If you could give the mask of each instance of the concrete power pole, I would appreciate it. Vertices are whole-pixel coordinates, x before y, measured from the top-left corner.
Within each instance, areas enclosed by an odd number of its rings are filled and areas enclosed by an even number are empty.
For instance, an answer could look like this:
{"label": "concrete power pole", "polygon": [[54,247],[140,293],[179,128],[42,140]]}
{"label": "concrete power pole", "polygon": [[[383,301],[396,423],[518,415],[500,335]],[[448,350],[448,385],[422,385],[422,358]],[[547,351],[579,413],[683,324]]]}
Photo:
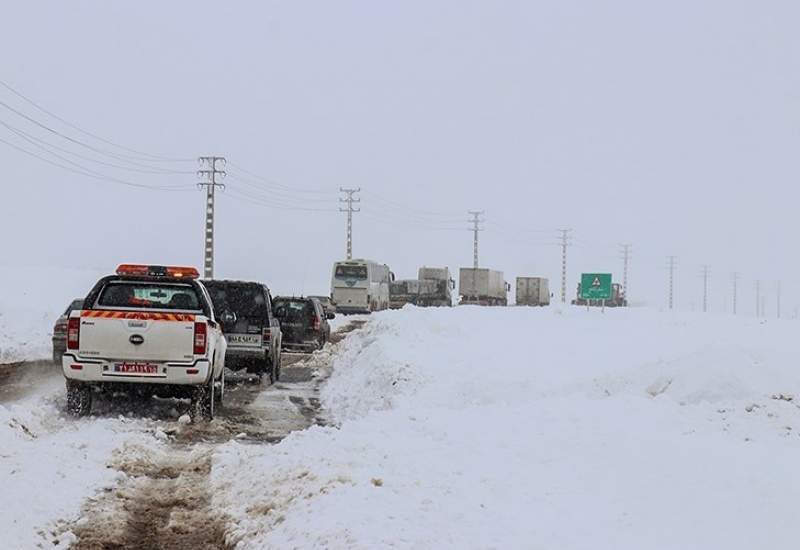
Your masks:
{"label": "concrete power pole", "polygon": [[352,259],[352,216],[354,212],[359,212],[360,208],[354,208],[352,204],[361,202],[361,199],[354,198],[354,194],[360,192],[360,187],[358,188],[340,188],[340,191],[346,195],[344,198],[340,198],[339,202],[348,204],[346,208],[340,208],[340,212],[347,212],[347,232],[346,255],[346,259],[348,260]]}
{"label": "concrete power pole", "polygon": [[199,178],[203,181],[198,183],[198,188],[205,187],[207,192],[206,207],[205,241],[204,262],[204,278],[209,279],[213,279],[214,267],[214,225],[215,203],[215,189],[219,187],[224,189],[224,185],[217,180],[225,177],[226,172],[218,168],[218,164],[225,166],[226,160],[224,157],[214,156],[202,156],[198,158],[201,168],[197,173]]}
{"label": "concrete power pole", "polygon": [[710,265],[702,265],[703,289],[703,311],[704,313],[708,311],[708,283],[710,271]]}
{"label": "concrete power pole", "polygon": [[480,225],[484,220],[480,216],[484,215],[484,211],[471,211],[467,212],[472,216],[472,219],[467,221],[473,225],[469,230],[473,232],[473,268],[477,269],[479,267],[478,238],[478,234],[482,229]]}
{"label": "concrete power pole", "polygon": [[761,299],[760,280],[757,280],[755,284],[756,294],[756,318],[760,317],[761,313]]}
{"label": "concrete power pole", "polygon": [[670,310],[674,310],[674,278],[676,266],[676,256],[668,256],[669,283],[668,286],[668,306]]}
{"label": "concrete power pole", "polygon": [[738,289],[738,282],[740,278],[740,273],[736,272],[732,273],[733,289],[733,295],[732,308],[733,316],[737,314]]}
{"label": "concrete power pole", "polygon": [[623,267],[623,291],[626,301],[630,306],[630,300],[628,290],[628,271],[629,265],[631,244],[621,244],[620,246],[622,251]]}
{"label": "concrete power pole", "polygon": [[569,244],[569,240],[572,229],[560,229],[561,237],[562,260],[561,281],[561,299],[562,303],[566,303],[566,290],[567,262],[567,248]]}

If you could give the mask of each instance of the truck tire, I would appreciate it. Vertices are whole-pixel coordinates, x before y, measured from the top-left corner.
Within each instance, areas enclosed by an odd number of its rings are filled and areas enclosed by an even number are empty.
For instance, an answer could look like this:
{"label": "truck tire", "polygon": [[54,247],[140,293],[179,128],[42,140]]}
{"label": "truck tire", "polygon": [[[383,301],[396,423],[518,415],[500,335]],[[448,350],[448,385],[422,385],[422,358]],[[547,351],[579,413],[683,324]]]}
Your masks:
{"label": "truck tire", "polygon": [[282,354],[278,353],[273,375],[274,382],[272,383],[280,381],[282,364]]}
{"label": "truck tire", "polygon": [[215,397],[216,401],[215,405],[217,408],[221,408],[223,404],[225,388],[225,375],[224,369],[220,376],[220,379],[216,382],[214,386],[214,390],[216,393]]}
{"label": "truck tire", "polygon": [[71,416],[81,417],[89,415],[91,411],[92,401],[92,388],[88,384],[72,380],[66,380],[67,398],[67,411]]}
{"label": "truck tire", "polygon": [[190,417],[194,420],[202,420],[209,421],[213,419],[215,410],[215,396],[213,375],[207,384],[200,385],[193,388],[192,392],[190,408]]}

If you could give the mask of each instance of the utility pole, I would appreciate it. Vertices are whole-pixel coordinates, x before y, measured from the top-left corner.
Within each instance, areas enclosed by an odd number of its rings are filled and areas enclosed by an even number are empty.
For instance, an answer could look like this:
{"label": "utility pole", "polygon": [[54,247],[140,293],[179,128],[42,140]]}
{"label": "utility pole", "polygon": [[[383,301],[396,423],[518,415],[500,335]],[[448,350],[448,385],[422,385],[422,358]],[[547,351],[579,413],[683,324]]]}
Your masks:
{"label": "utility pole", "polygon": [[755,284],[756,294],[756,318],[760,317],[761,313],[761,297],[760,284],[760,280],[757,280]]}
{"label": "utility pole", "polygon": [[478,234],[482,229],[480,225],[484,220],[480,216],[484,215],[484,211],[471,211],[467,212],[472,216],[472,219],[467,221],[473,225],[468,230],[472,231],[474,235],[473,244],[473,268],[477,269],[479,265],[478,242]]}
{"label": "utility pole", "polygon": [[668,306],[671,311],[674,307],[674,278],[676,266],[676,256],[668,256],[669,281],[668,290]]}
{"label": "utility pole", "polygon": [[215,190],[217,187],[224,189],[224,185],[217,180],[225,177],[226,172],[218,168],[218,163],[224,167],[226,163],[226,158],[217,156],[201,156],[198,160],[201,167],[196,174],[201,180],[198,184],[198,188],[205,187],[207,192],[206,205],[205,243],[204,262],[204,277],[207,279],[213,279],[214,263],[214,223],[215,201]]}
{"label": "utility pole", "polygon": [[708,311],[708,282],[710,270],[710,266],[705,263],[702,267],[703,287],[703,311],[704,313]]}
{"label": "utility pole", "polygon": [[779,280],[777,283],[777,318],[780,319],[781,317],[781,283]]}
{"label": "utility pole", "polygon": [[623,292],[626,300],[628,304],[630,304],[630,300],[628,292],[628,269],[629,265],[631,244],[621,244],[623,264]]}
{"label": "utility pole", "polygon": [[732,305],[733,315],[737,314],[738,285],[738,283],[740,276],[740,272],[735,272],[732,274],[733,288],[733,300]]}
{"label": "utility pole", "polygon": [[566,286],[567,264],[567,248],[569,244],[569,240],[572,229],[560,229],[558,230],[561,234],[562,263],[561,280],[561,299],[562,303],[566,303]]}
{"label": "utility pole", "polygon": [[344,193],[345,197],[339,199],[340,203],[347,203],[347,208],[340,208],[340,212],[347,212],[347,232],[346,255],[346,259],[348,260],[352,259],[352,216],[354,212],[359,212],[361,208],[354,208],[352,204],[361,202],[361,198],[355,198],[354,194],[361,191],[360,187],[358,188],[340,188],[340,192]]}

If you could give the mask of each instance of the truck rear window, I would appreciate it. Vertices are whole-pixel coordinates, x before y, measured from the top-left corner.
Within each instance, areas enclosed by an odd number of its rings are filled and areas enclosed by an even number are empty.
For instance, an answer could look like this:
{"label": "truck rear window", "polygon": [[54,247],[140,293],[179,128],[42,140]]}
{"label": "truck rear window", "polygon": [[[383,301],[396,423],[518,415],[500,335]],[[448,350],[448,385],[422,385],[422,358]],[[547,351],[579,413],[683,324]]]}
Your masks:
{"label": "truck rear window", "polygon": [[266,318],[268,313],[267,302],[263,289],[260,285],[247,283],[223,282],[205,281],[204,284],[210,295],[215,311],[219,314],[228,311],[235,313],[239,317],[243,316],[252,319],[257,318],[261,319]]}
{"label": "truck rear window", "polygon": [[286,300],[276,299],[273,303],[273,311],[275,316],[282,321],[299,319],[307,317],[312,313],[313,306],[309,300]]}
{"label": "truck rear window", "polygon": [[340,278],[358,279],[360,280],[367,279],[367,266],[351,265],[337,265],[335,272],[335,277]]}
{"label": "truck rear window", "polygon": [[101,307],[116,308],[151,309],[191,311],[202,311],[201,303],[194,287],[190,285],[146,282],[113,281],[108,283],[102,290],[96,304]]}

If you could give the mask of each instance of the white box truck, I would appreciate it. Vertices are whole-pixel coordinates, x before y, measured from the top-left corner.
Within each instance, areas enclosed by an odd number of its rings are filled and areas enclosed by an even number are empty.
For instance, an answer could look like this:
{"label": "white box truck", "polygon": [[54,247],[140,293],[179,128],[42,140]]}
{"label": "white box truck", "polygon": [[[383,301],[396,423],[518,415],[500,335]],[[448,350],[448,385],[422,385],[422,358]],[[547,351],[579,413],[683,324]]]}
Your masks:
{"label": "white box truck", "polygon": [[535,306],[544,306],[549,305],[550,301],[549,281],[545,278],[533,277],[516,277],[516,305]]}
{"label": "white box truck", "polygon": [[507,294],[511,287],[505,282],[503,272],[491,270],[486,268],[460,268],[459,275],[459,292],[461,296],[460,304],[497,305],[507,306]]}

